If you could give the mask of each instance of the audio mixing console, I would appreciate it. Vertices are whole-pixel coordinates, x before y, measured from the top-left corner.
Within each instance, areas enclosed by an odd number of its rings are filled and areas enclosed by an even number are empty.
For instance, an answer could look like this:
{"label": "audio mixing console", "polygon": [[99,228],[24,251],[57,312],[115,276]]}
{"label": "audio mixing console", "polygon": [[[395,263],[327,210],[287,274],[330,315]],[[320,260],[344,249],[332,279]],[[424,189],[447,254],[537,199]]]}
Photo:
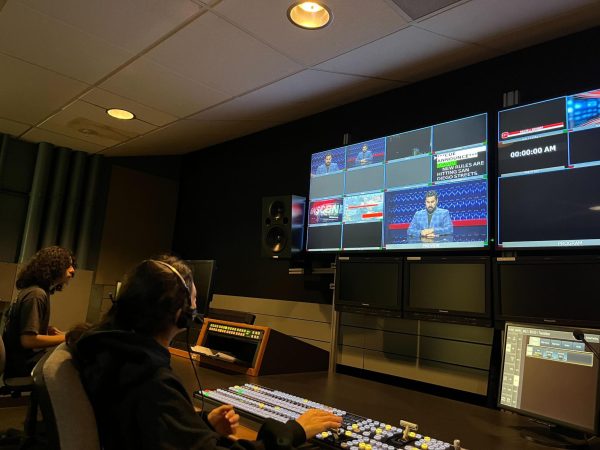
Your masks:
{"label": "audio mixing console", "polygon": [[[329,430],[318,435],[311,441],[320,446],[327,447],[337,450],[449,450],[461,449],[458,440],[452,444],[417,433],[415,425],[404,421],[398,426],[355,415],[342,410],[315,402],[283,392],[252,384],[246,384],[242,386],[237,386],[221,389],[203,391],[204,398],[217,404],[231,404],[241,414],[260,422],[267,418],[285,422],[291,419],[295,419],[309,409],[314,408],[327,410],[343,418],[342,425],[339,430]],[[200,397],[200,392],[196,392],[195,396]]]}

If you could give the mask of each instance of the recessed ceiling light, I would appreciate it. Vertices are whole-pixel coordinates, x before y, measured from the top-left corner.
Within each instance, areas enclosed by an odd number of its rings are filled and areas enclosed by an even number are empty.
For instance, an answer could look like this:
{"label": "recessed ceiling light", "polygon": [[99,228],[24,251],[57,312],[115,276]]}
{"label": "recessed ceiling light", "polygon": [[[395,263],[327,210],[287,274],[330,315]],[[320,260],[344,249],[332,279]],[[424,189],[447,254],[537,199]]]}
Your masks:
{"label": "recessed ceiling light", "polygon": [[135,116],[134,114],[126,110],[113,108],[114,109],[109,109],[106,111],[108,115],[114,118],[122,120],[130,120],[136,117]]}
{"label": "recessed ceiling light", "polygon": [[318,29],[325,27],[332,22],[333,16],[329,8],[320,2],[310,1],[302,1],[291,5],[287,12],[288,19],[295,25],[302,28],[311,30]]}

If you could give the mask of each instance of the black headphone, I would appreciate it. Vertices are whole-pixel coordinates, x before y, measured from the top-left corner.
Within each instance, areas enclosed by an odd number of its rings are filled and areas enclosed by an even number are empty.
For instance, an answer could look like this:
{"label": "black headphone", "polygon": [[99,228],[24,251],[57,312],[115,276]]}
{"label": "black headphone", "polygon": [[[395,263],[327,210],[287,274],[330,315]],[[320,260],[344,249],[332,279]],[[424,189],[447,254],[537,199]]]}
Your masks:
{"label": "black headphone", "polygon": [[147,260],[166,267],[172,271],[180,281],[185,290],[187,294],[187,301],[182,309],[180,314],[175,323],[177,327],[182,329],[187,328],[191,326],[194,319],[195,312],[191,306],[192,302],[190,290],[185,281],[183,277],[177,269],[173,266],[163,261],[155,260]]}

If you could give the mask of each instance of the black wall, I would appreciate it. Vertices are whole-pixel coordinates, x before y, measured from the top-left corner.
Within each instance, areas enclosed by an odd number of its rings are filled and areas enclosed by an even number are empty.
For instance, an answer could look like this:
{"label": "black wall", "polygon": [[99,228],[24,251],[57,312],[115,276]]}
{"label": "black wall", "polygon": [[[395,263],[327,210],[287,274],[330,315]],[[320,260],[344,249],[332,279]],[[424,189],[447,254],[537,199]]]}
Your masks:
{"label": "black wall", "polygon": [[223,294],[329,303],[332,297],[327,285],[333,280],[326,276],[305,277],[288,275],[289,262],[260,258],[261,197],[270,195],[293,194],[307,197],[309,189],[310,155],[315,152],[342,146],[344,133],[350,133],[351,142],[358,142],[488,111],[490,146],[490,175],[494,169],[497,112],[502,106],[502,93],[516,89],[520,91],[520,103],[526,103],[579,92],[600,87],[600,63],[594,48],[600,40],[600,26],[568,37],[526,49],[285,125],[187,155],[183,162],[178,212],[173,249],[185,259],[216,259],[218,265],[215,292]]}

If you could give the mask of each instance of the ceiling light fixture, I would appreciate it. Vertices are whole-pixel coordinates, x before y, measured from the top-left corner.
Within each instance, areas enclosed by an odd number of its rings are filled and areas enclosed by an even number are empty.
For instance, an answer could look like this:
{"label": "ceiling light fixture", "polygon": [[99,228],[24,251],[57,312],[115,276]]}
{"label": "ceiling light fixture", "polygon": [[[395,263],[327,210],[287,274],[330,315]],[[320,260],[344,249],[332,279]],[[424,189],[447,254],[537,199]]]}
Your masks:
{"label": "ceiling light fixture", "polygon": [[136,117],[135,116],[134,114],[126,110],[114,108],[107,110],[106,111],[108,115],[114,118],[122,120],[130,120]]}
{"label": "ceiling light fixture", "polygon": [[333,15],[328,7],[321,2],[309,1],[295,2],[288,8],[287,13],[288,19],[295,25],[302,28],[312,30],[324,28],[330,24],[333,19]]}

